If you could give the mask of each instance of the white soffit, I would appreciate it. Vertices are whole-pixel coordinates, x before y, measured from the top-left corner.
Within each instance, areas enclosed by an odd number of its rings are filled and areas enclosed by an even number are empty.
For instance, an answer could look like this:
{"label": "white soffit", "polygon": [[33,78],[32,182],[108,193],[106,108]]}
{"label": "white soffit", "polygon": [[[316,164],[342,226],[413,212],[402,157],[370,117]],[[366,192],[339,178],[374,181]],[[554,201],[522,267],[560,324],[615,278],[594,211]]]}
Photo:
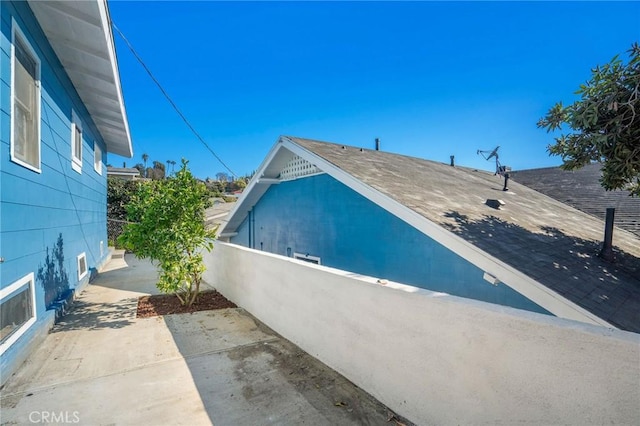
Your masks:
{"label": "white soffit", "polygon": [[29,4],[52,47],[86,107],[106,144],[108,152],[131,158],[133,154],[128,123],[122,93],[111,24],[106,0],[78,1],[40,1],[30,0]]}

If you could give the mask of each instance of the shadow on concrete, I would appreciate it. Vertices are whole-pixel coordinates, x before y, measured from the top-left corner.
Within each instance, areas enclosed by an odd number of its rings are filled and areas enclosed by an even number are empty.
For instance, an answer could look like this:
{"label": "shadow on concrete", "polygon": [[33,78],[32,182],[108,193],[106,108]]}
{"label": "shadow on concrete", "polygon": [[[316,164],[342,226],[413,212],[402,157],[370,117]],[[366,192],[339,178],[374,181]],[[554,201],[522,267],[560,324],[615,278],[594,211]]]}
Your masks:
{"label": "shadow on concrete", "polygon": [[137,259],[134,255],[127,254],[124,258],[111,259],[110,269],[97,275],[90,285],[93,291],[88,295],[84,293],[74,301],[66,314],[57,323],[52,332],[67,330],[87,330],[112,329],[122,328],[132,324],[136,316],[138,297],[143,295],[159,293],[154,283],[157,283],[158,272],[157,267],[146,260]]}
{"label": "shadow on concrete", "polygon": [[540,232],[532,232],[516,224],[505,221],[497,217],[486,215],[480,219],[472,219],[456,211],[448,211],[445,216],[456,223],[442,222],[443,226],[476,246],[564,296],[568,299],[621,329],[640,333],[640,259],[614,246],[617,262],[610,263],[598,257],[602,243],[565,234],[562,230],[551,227],[540,227]]}
{"label": "shadow on concrete", "polygon": [[122,258],[113,258],[109,264],[109,269],[100,273],[92,283],[93,285],[115,290],[121,290],[141,294],[159,294],[160,292],[156,286],[159,274],[158,267],[154,265],[147,259],[138,259],[134,254],[128,253]]}
{"label": "shadow on concrete", "polygon": [[[390,420],[400,420],[383,405],[342,376],[280,336],[240,308],[165,316],[164,320],[188,366],[207,413],[212,423],[218,425],[259,424],[360,425],[388,425],[398,424]],[[403,424],[412,424],[403,420]]]}
{"label": "shadow on concrete", "polygon": [[112,303],[94,303],[81,300],[75,300],[69,313],[61,319],[54,327],[51,332],[54,333],[61,331],[80,330],[86,330],[115,329],[122,328],[132,324],[136,316],[137,298],[127,299]]}

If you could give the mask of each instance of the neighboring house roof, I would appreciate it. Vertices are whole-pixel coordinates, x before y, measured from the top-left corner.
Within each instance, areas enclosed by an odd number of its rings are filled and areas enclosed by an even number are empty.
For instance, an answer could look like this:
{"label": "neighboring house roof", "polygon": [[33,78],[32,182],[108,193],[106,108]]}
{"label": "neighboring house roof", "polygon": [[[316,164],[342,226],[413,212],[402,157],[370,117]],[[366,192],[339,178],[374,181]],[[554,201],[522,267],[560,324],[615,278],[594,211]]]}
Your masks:
{"label": "neighboring house roof", "polygon": [[45,34],[92,118],[106,144],[108,152],[127,157],[132,157],[133,153],[128,123],[122,93],[110,17],[106,0],[80,1],[36,1],[30,0],[29,4]]}
{"label": "neighboring house roof", "polygon": [[640,198],[630,196],[628,191],[606,191],[599,182],[602,165],[598,162],[573,171],[567,171],[557,167],[524,170],[511,172],[511,177],[516,181],[564,203],[568,204],[582,211],[604,220],[607,207],[615,207],[615,223],[618,227],[634,233],[640,237]]}
{"label": "neighboring house roof", "polygon": [[[602,241],[604,225],[602,221],[518,183],[510,183],[511,191],[503,192],[501,178],[491,173],[384,152],[293,137],[282,136],[276,143],[241,197],[221,232],[221,237],[233,234],[270,185],[279,183],[281,170],[297,156],[309,163],[308,169],[326,173],[490,274],[557,316],[640,332],[640,237],[622,230],[615,233],[614,244],[618,251],[619,263],[609,264],[596,256]],[[486,203],[488,199],[502,199],[505,204],[501,209],[490,208]]]}
{"label": "neighboring house roof", "polygon": [[110,176],[120,176],[135,177],[139,177],[140,173],[138,169],[134,168],[123,168],[107,167],[107,175]]}

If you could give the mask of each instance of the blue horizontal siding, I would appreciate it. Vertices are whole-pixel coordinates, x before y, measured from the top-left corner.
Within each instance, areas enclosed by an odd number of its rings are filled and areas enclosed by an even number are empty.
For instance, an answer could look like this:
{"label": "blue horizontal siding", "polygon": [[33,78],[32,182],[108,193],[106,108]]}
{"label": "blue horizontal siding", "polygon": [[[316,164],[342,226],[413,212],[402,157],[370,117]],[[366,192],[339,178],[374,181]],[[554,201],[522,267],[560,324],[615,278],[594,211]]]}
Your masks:
{"label": "blue horizontal siding", "polygon": [[11,64],[10,55],[6,52],[3,49],[0,53],[0,77],[1,90],[3,94],[0,102],[0,108],[8,113],[10,112],[10,95],[11,87]]}
{"label": "blue horizontal siding", "polygon": [[[51,252],[57,242],[59,235],[62,235],[65,261],[65,269],[70,277],[70,285],[73,289],[77,284],[77,268],[76,257],[82,253],[86,254],[89,267],[94,267],[101,262],[102,258],[100,251],[100,241],[104,242],[106,250],[106,239],[102,238],[97,230],[88,231],[84,236],[81,228],[77,225],[72,227],[51,228],[27,231],[19,233],[9,233],[2,236],[3,244],[7,244],[5,263],[3,265],[4,270],[2,280],[9,284],[31,272],[37,273],[38,268],[45,263],[47,249]],[[29,241],[23,241],[28,237]]]}
{"label": "blue horizontal siding", "polygon": [[387,279],[453,295],[544,313],[548,312],[504,284],[492,286],[483,279],[484,271],[331,177],[325,174],[281,183],[270,187],[253,209],[248,219],[242,224],[232,242],[247,246],[254,236],[252,247],[287,256],[287,248],[291,248],[291,256],[295,252],[320,257],[323,265],[380,278]]}
{"label": "blue horizontal siding", "polygon": [[0,13],[0,49],[8,54],[9,54],[11,47],[10,37],[8,35],[12,34],[10,28],[11,26],[11,15],[5,12],[3,8]]}
{"label": "blue horizontal siding", "polygon": [[2,170],[2,162],[5,157],[9,158],[10,152],[10,115],[8,111],[2,110],[0,113],[0,141],[2,144],[2,151],[0,161],[0,170]]}
{"label": "blue horizontal siding", "polygon": [[[36,182],[30,180],[24,176],[20,176],[9,173],[3,173],[3,179],[7,187],[15,188],[16,190],[7,192],[3,197],[3,202],[39,206],[48,206],[53,208],[86,209],[94,210],[104,208],[105,201],[106,189],[97,187],[101,183],[96,180],[93,186],[82,185],[80,181],[69,178],[65,181],[65,177],[55,171],[51,171],[51,175],[55,178],[47,182],[40,181]],[[43,173],[50,170],[44,168]],[[75,207],[71,204],[75,203]]]}
{"label": "blue horizontal siding", "polygon": [[[86,253],[88,268],[93,268],[103,263],[107,253],[106,212],[106,173],[98,174],[94,169],[94,143],[106,152],[105,145],[88,113],[26,2],[3,1],[0,6],[1,24],[2,64],[0,68],[1,148],[0,159],[0,253],[5,260],[0,266],[0,285],[4,288],[31,272],[37,274],[38,269],[45,266],[47,252],[51,253],[59,238],[62,238],[64,254],[63,267],[69,278],[69,288],[75,288],[80,284],[78,280],[77,255]],[[41,61],[41,174],[10,161],[11,102],[10,59],[11,21],[13,16]],[[72,108],[81,119],[83,134],[82,174],[75,172],[71,166],[71,125]],[[37,313],[43,317],[47,316],[43,283],[36,281]],[[21,357],[20,351],[27,347],[21,338],[3,357],[3,367],[12,363],[4,358],[6,354],[14,360]],[[103,242],[105,250],[101,253],[99,242]]]}

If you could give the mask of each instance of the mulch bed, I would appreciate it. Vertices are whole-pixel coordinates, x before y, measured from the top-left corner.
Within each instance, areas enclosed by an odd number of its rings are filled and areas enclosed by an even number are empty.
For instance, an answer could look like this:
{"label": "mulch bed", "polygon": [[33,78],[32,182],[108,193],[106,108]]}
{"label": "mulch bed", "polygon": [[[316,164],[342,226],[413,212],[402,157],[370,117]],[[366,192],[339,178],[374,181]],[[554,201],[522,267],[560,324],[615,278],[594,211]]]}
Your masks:
{"label": "mulch bed", "polygon": [[174,314],[191,313],[199,311],[232,308],[236,308],[236,305],[214,290],[215,291],[204,291],[199,294],[197,300],[189,307],[183,306],[177,296],[173,295],[159,295],[143,296],[138,299],[137,314],[137,318],[143,318]]}

